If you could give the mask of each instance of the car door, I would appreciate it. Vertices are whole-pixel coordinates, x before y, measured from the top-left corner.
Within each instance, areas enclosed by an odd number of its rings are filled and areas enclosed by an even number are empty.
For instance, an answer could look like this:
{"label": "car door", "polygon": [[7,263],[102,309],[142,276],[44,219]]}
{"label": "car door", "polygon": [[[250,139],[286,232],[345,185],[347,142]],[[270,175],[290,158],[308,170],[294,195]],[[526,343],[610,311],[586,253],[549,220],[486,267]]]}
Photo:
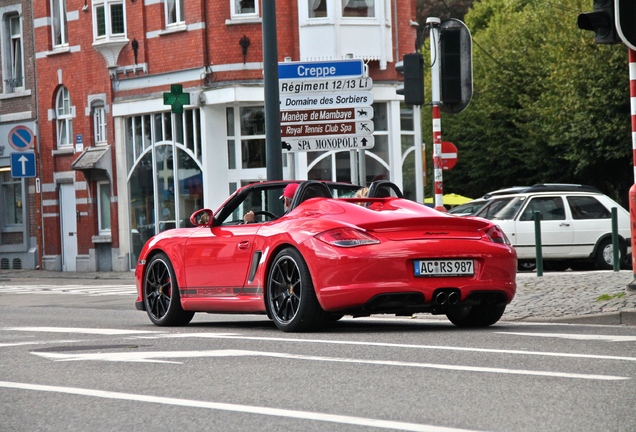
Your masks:
{"label": "car door", "polygon": [[572,256],[586,257],[591,255],[599,239],[603,236],[611,232],[611,209],[606,208],[596,197],[583,195],[573,195],[566,198],[571,211],[573,220],[573,229],[574,235]]}
{"label": "car door", "polygon": [[185,247],[184,269],[185,267],[187,289],[186,296],[234,296],[240,293],[244,285],[252,258],[254,237],[261,224],[242,224],[240,225],[223,225],[198,229],[188,240]]}
{"label": "car door", "polygon": [[539,211],[541,215],[541,222],[540,226],[541,232],[542,254],[544,258],[567,258],[572,250],[573,232],[571,220],[567,218],[564,202],[562,196],[535,196],[528,199],[525,206],[515,221],[515,234],[516,238],[515,247],[519,258],[536,258],[536,244],[534,216],[534,211]]}

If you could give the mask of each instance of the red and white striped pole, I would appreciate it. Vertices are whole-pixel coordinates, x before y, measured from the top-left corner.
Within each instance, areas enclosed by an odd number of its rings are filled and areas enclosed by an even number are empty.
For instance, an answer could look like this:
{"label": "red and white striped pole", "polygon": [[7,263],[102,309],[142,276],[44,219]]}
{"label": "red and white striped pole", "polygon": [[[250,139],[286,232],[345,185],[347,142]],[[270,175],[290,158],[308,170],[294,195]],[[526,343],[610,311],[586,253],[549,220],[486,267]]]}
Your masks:
{"label": "red and white striped pole", "polygon": [[431,72],[432,114],[433,140],[434,187],[434,199],[435,209],[446,213],[446,209],[443,204],[442,146],[440,104],[441,98],[440,55],[438,47],[439,39],[439,26],[441,22],[440,18],[430,17],[426,21],[430,26],[430,30]]}
{"label": "red and white striped pole", "polygon": [[438,104],[433,104],[432,111],[433,137],[433,152],[434,174],[435,209],[439,211],[445,212],[446,208],[443,205],[443,177],[442,150],[441,127],[441,121],[440,108]]}
{"label": "red and white striped pole", "polygon": [[632,143],[634,174],[634,185],[630,188],[629,195],[630,224],[631,228],[632,262],[634,280],[628,286],[629,289],[636,290],[636,252],[633,250],[636,245],[636,51],[628,47],[629,55],[629,66],[630,88],[631,121],[632,131]]}

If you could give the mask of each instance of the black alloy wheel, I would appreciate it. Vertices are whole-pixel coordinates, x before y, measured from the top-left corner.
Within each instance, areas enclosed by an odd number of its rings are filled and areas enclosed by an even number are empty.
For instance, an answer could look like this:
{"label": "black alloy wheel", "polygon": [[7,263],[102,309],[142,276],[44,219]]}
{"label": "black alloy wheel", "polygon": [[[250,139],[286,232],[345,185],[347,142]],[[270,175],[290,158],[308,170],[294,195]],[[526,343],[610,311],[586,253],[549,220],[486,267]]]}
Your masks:
{"label": "black alloy wheel", "polygon": [[150,319],[156,326],[179,326],[188,324],[194,316],[194,312],[184,311],[181,306],[180,301],[179,290],[172,265],[168,257],[163,253],[159,253],[153,257],[147,266],[144,277],[143,284],[143,289],[145,308]]}
{"label": "black alloy wheel", "polygon": [[312,331],[320,328],[325,321],[326,315],[320,306],[316,297],[311,277],[307,265],[299,252],[293,248],[287,248],[279,252],[273,260],[268,273],[266,299],[266,306],[269,315],[280,330],[287,332],[297,332]]}

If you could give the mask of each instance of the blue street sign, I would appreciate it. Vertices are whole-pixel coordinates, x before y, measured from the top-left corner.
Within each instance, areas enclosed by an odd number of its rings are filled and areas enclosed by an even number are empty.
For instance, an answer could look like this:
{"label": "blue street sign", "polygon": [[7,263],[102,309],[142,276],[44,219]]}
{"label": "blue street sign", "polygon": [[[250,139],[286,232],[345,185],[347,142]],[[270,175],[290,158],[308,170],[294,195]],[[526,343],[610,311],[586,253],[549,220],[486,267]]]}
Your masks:
{"label": "blue street sign", "polygon": [[362,77],[364,72],[364,66],[361,59],[349,59],[347,60],[321,61],[315,62],[283,62],[278,64],[278,69],[279,79],[320,79],[344,77]]}
{"label": "blue street sign", "polygon": [[31,178],[36,177],[36,161],[34,152],[24,152],[22,153],[10,153],[11,171],[11,176],[14,178]]}
{"label": "blue street sign", "polygon": [[12,148],[18,151],[26,151],[30,149],[33,145],[34,137],[32,131],[28,127],[24,126],[16,126],[9,132],[8,137],[8,141]]}

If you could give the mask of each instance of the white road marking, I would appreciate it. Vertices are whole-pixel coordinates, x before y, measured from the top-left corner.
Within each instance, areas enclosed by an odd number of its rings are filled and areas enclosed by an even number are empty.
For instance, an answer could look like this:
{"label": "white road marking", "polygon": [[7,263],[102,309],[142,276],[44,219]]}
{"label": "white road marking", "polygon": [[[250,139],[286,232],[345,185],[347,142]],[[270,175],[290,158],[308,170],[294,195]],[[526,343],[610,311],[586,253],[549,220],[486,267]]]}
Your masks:
{"label": "white road marking", "polygon": [[156,334],[160,332],[154,331],[136,330],[114,329],[90,328],[75,328],[53,327],[6,327],[1,330],[33,332],[71,333],[84,334],[114,335],[150,334]]}
{"label": "white road marking", "polygon": [[32,354],[57,361],[103,361],[126,362],[168,362],[160,359],[178,358],[223,357],[246,356],[269,357],[300,360],[373,365],[405,367],[491,373],[540,376],[563,378],[600,380],[626,380],[630,377],[606,375],[582,374],[498,368],[480,367],[442,364],[422,363],[381,360],[369,360],[315,356],[270,352],[242,350],[209,350],[205,351],[170,351],[136,352],[96,353],[77,353],[71,354],[44,352],[32,352]]}
{"label": "white road marking", "polygon": [[38,345],[47,344],[70,343],[76,343],[80,341],[76,340],[54,340],[52,341],[32,341],[26,342],[4,343],[0,343],[0,348],[7,347],[19,346],[28,345]]}
{"label": "white road marking", "polygon": [[0,286],[0,293],[15,294],[77,294],[93,296],[126,295],[137,295],[136,285],[12,285],[10,286]]}
{"label": "white road marking", "polygon": [[200,333],[187,333],[171,334],[159,333],[155,336],[133,336],[134,338],[145,339],[170,338],[211,338],[266,341],[306,343],[361,346],[369,346],[399,348],[422,349],[450,351],[473,352],[501,354],[530,355],[552,357],[581,358],[604,360],[636,361],[636,357],[632,357],[570,353],[546,352],[495,349],[460,347],[406,344],[386,343],[363,341],[322,340],[268,337],[251,337],[238,334]]}
{"label": "white road marking", "polygon": [[497,332],[495,333],[513,335],[543,337],[577,340],[604,341],[607,342],[631,342],[636,341],[636,336],[605,335],[570,334],[560,333],[534,333],[512,332]]}
{"label": "white road marking", "polygon": [[255,406],[175,398],[161,397],[128,393],[68,387],[41,385],[24,383],[0,381],[0,387],[15,389],[59,393],[100,398],[151,403],[196,408],[200,408],[288,418],[335,423],[377,428],[419,432],[475,432],[470,430],[435,426],[422,424],[341,415]]}

